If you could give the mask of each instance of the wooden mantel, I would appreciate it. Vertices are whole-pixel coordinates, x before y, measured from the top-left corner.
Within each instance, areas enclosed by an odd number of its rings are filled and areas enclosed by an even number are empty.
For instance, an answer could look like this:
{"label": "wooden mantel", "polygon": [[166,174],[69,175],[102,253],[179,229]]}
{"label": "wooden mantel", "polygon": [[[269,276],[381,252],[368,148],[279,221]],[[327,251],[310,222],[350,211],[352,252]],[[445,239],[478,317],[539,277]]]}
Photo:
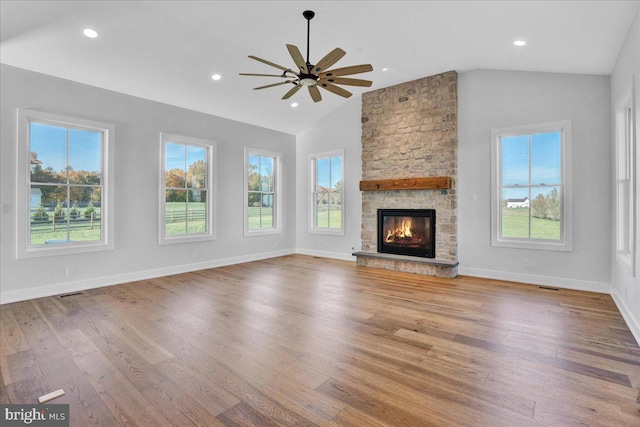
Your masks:
{"label": "wooden mantel", "polygon": [[420,178],[407,178],[376,180],[366,180],[360,181],[360,191],[381,191],[404,190],[415,190],[438,189],[450,189],[452,184],[450,177],[422,177]]}

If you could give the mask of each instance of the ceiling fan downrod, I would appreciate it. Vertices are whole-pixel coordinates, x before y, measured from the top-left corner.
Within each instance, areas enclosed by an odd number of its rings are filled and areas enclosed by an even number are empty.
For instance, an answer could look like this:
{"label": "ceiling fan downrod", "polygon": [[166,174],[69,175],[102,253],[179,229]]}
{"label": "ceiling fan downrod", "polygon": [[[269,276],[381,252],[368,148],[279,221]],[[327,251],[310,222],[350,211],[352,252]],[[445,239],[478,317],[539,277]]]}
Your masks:
{"label": "ceiling fan downrod", "polygon": [[314,11],[308,10],[303,12],[303,16],[307,21],[307,59],[306,57],[307,72],[310,73],[311,67],[312,69],[309,58],[310,42],[310,21],[315,15]]}

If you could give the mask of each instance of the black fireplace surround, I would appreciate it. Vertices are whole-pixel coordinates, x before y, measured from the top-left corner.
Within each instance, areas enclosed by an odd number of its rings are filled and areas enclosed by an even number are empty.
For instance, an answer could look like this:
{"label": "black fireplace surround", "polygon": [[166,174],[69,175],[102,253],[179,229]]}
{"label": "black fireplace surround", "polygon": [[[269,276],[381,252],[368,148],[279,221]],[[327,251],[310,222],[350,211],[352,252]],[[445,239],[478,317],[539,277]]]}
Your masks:
{"label": "black fireplace surround", "polygon": [[378,209],[378,252],[383,253],[431,258],[435,258],[435,231],[436,211],[432,209]]}

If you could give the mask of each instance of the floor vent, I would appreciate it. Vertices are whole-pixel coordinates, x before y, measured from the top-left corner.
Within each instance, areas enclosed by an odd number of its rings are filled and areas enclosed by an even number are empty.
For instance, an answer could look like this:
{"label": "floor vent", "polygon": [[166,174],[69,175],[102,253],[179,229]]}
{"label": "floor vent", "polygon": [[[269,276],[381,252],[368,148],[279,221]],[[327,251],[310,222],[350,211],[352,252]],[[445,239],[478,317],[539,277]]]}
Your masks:
{"label": "floor vent", "polygon": [[75,292],[73,293],[66,294],[60,295],[59,294],[58,298],[64,298],[79,295],[84,294],[84,292]]}
{"label": "floor vent", "polygon": [[539,285],[539,289],[555,291],[559,291],[559,288],[554,287],[540,286]]}

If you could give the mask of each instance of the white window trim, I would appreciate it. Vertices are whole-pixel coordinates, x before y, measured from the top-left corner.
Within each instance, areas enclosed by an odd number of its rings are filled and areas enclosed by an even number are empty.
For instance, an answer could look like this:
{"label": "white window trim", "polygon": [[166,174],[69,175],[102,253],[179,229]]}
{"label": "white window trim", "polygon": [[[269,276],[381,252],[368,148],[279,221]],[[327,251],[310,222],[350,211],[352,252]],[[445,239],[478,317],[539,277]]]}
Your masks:
{"label": "white window trim", "polygon": [[[217,215],[214,211],[217,206],[216,200],[217,188],[217,168],[214,162],[217,160],[217,143],[213,141],[169,133],[163,131],[160,135],[160,189],[159,198],[160,202],[159,217],[159,245],[215,240],[216,238],[216,221]],[[206,226],[207,232],[187,235],[167,236],[165,232],[165,221],[166,185],[165,170],[166,152],[165,147],[168,142],[182,143],[188,145],[205,147],[207,151],[207,174],[206,178],[208,183],[207,208]]]}
{"label": "white window trim", "polygon": [[[92,252],[114,249],[114,176],[112,172],[114,156],[114,125],[97,121],[55,114],[41,111],[18,108],[17,113],[17,179],[16,204],[17,208],[16,217],[16,258],[31,258]],[[29,243],[30,217],[30,185],[30,156],[29,152],[30,144],[30,123],[33,121],[40,123],[83,129],[96,130],[103,133],[102,150],[102,178],[101,182],[103,187],[101,213],[102,240],[91,242],[76,242],[57,245],[41,245],[33,246]]]}
{"label": "white window trim", "polygon": [[[616,104],[615,119],[615,136],[616,140],[615,163],[615,195],[616,201],[615,205],[616,231],[616,256],[618,260],[632,268],[632,275],[636,276],[635,255],[636,251],[637,219],[637,166],[635,162],[637,146],[637,135],[635,119],[634,90],[633,84]],[[628,212],[620,212],[620,201],[619,186],[624,182],[627,195],[628,210],[632,213],[626,219]],[[630,129],[630,134],[626,133]]]}
{"label": "white window trim", "polygon": [[[280,153],[246,147],[244,149],[244,165],[243,169],[244,173],[244,194],[243,201],[244,205],[243,209],[244,237],[250,237],[282,233],[281,218],[282,208],[282,172],[281,168],[282,160],[282,154]],[[274,227],[266,229],[262,229],[250,230],[248,226],[248,199],[249,195],[248,186],[248,158],[250,154],[273,157],[274,159],[274,177],[275,183],[274,187],[275,191],[274,198]]]}
{"label": "white window trim", "polygon": [[[345,184],[344,180],[345,174],[345,150],[336,150],[331,152],[314,153],[309,155],[310,175],[309,207],[308,232],[315,234],[336,235],[345,236]],[[316,174],[317,158],[330,158],[332,157],[341,157],[342,161],[341,175],[342,187],[342,193],[341,208],[342,214],[341,229],[336,229],[320,227],[315,226],[315,202],[314,198],[316,182]]]}
{"label": "white window trim", "polygon": [[[560,121],[491,130],[491,218],[491,246],[502,247],[572,252],[572,175],[571,120]],[[551,242],[547,240],[504,238],[500,236],[501,224],[501,188],[500,184],[501,180],[499,140],[503,137],[545,132],[562,131],[561,151],[562,185],[562,208],[563,216],[562,221],[561,238],[560,242]]]}

